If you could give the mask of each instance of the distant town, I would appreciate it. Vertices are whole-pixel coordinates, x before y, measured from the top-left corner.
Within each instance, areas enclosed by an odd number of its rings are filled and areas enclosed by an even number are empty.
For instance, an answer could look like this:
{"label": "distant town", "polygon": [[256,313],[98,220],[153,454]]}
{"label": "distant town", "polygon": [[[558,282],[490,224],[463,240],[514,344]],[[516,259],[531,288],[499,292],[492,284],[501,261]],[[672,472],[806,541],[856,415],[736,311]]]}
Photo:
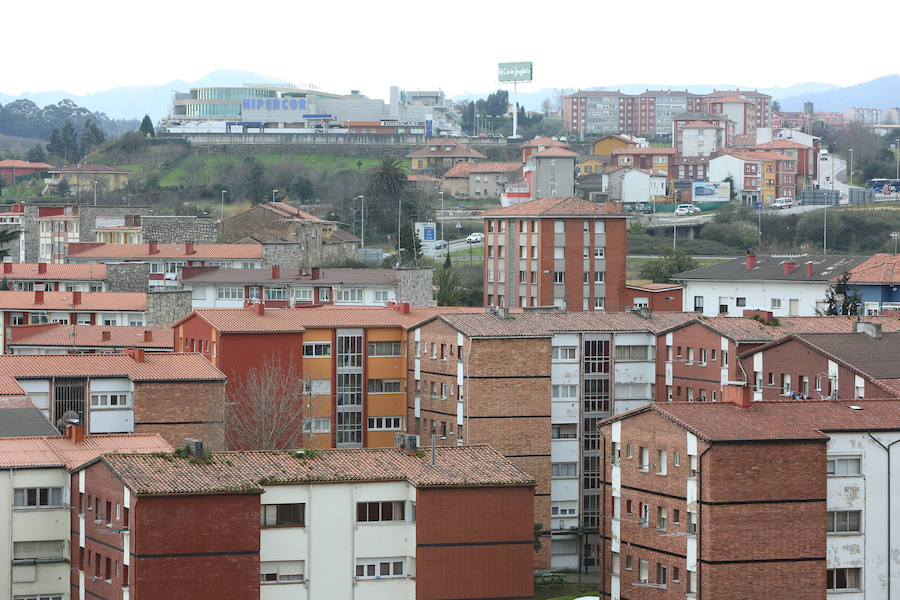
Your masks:
{"label": "distant town", "polygon": [[390,89],[387,100],[263,82],[174,91],[168,116],[113,120],[64,100],[43,109],[22,98],[0,108],[0,486],[0,520],[8,533],[0,551],[0,597],[21,600],[182,598],[562,599],[900,599],[900,487],[892,465],[900,434],[900,108],[848,106],[842,111],[782,111],[778,98],[753,89],[611,91],[563,89],[532,111],[518,103],[519,86],[533,81],[532,62],[499,64],[499,88],[482,99],[454,102],[441,91]]}

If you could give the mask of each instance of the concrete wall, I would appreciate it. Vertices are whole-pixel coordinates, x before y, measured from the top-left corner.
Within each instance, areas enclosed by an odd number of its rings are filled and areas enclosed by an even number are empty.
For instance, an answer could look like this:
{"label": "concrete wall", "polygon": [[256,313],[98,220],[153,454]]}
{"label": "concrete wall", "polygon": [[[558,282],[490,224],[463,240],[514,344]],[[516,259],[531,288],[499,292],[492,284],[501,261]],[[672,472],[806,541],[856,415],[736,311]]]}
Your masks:
{"label": "concrete wall", "polygon": [[143,216],[141,220],[142,234],[145,241],[153,240],[162,243],[184,243],[190,241],[197,243],[215,243],[218,239],[216,220],[210,217],[182,216],[157,216]]}
{"label": "concrete wall", "polygon": [[190,289],[179,291],[158,291],[147,293],[147,326],[170,326],[175,322],[192,311],[192,301]]}
{"label": "concrete wall", "polygon": [[107,279],[107,291],[116,292],[148,292],[148,279],[150,266],[148,262],[129,262],[127,263],[111,263],[106,265]]}
{"label": "concrete wall", "polygon": [[406,302],[418,306],[437,306],[434,296],[434,268],[428,267],[420,268],[399,268],[395,270],[398,280],[396,288],[397,302]]}

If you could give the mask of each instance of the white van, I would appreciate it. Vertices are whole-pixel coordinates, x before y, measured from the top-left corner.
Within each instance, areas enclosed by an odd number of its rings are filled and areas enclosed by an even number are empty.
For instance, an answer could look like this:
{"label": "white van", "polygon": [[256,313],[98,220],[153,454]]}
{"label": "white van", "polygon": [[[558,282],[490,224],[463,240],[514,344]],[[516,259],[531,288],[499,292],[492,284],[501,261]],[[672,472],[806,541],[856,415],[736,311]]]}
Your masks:
{"label": "white van", "polygon": [[771,208],[776,209],[782,209],[789,208],[793,206],[793,202],[792,198],[788,197],[780,197],[782,198],[777,198],[771,203]]}
{"label": "white van", "polygon": [[828,158],[828,151],[826,150],[820,150],[820,160],[823,161],[827,160]]}

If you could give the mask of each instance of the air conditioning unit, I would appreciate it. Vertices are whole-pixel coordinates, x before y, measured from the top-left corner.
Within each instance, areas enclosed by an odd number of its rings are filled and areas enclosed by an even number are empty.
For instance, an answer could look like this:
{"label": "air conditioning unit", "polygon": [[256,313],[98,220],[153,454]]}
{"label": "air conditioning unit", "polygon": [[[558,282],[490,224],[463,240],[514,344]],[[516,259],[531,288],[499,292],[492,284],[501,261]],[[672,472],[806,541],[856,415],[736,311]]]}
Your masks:
{"label": "air conditioning unit", "polygon": [[418,449],[419,445],[419,437],[418,435],[402,433],[395,433],[394,440],[394,447],[412,451]]}

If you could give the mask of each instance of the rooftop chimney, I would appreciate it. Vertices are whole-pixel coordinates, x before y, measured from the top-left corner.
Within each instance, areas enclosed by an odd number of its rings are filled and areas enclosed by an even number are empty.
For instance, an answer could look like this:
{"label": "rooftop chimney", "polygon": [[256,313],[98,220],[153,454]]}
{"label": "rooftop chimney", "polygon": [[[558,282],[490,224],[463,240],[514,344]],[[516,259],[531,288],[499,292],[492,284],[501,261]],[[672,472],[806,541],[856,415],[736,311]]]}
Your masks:
{"label": "rooftop chimney", "polygon": [[203,442],[201,440],[193,438],[186,438],[183,440],[188,453],[191,458],[203,458],[204,456]]}
{"label": "rooftop chimney", "polygon": [[150,255],[157,254],[159,253],[158,242],[156,241],[149,241],[148,244],[148,252]]}
{"label": "rooftop chimney", "polygon": [[757,264],[757,257],[748,250],[745,257],[745,269],[748,270],[755,268]]}
{"label": "rooftop chimney", "polygon": [[797,264],[793,260],[788,260],[783,263],[783,275],[787,275],[797,268]]}
{"label": "rooftop chimney", "polygon": [[398,312],[407,316],[410,312],[410,304],[407,302],[401,302],[399,303],[393,304],[393,308]]}
{"label": "rooftop chimney", "polygon": [[78,419],[68,419],[65,424],[66,437],[74,443],[79,444],[83,443],[84,435],[84,430],[83,426]]}
{"label": "rooftop chimney", "polygon": [[280,267],[277,265],[273,265],[272,268],[272,279],[275,280],[280,279]]}
{"label": "rooftop chimney", "polygon": [[152,330],[144,330],[143,335],[143,341],[146,342],[151,342],[153,338]]}
{"label": "rooftop chimney", "polygon": [[38,265],[38,273],[43,274],[47,273],[47,263],[39,262]]}
{"label": "rooftop chimney", "polygon": [[185,253],[186,255],[190,255],[195,254],[194,242],[192,241],[187,241],[185,244]]}
{"label": "rooftop chimney", "polygon": [[82,300],[82,292],[80,291],[73,291],[72,298],[73,305],[77,305],[81,304]]}
{"label": "rooftop chimney", "polygon": [[808,278],[812,276],[813,274],[813,262],[811,261],[807,261],[806,264],[806,277]]}
{"label": "rooftop chimney", "polygon": [[127,348],[126,352],[135,362],[139,362],[141,363],[145,362],[145,353],[143,349],[139,348]]}
{"label": "rooftop chimney", "polygon": [[34,304],[43,304],[44,300],[44,291],[42,290],[35,290],[34,293]]}
{"label": "rooftop chimney", "polygon": [[856,321],[854,324],[854,333],[864,333],[874,339],[882,339],[882,324],[863,321]]}
{"label": "rooftop chimney", "polygon": [[101,340],[104,341],[110,341],[111,339],[111,332],[108,330],[103,330],[101,333]]}
{"label": "rooftop chimney", "polygon": [[749,409],[751,401],[751,397],[752,391],[749,385],[742,382],[727,382],[723,387],[723,401],[732,403],[743,409]]}
{"label": "rooftop chimney", "polygon": [[244,308],[250,310],[259,316],[263,316],[265,312],[264,304],[262,301],[256,302],[248,301],[244,303]]}
{"label": "rooftop chimney", "polygon": [[774,315],[771,310],[759,309],[744,309],[742,313],[744,317],[758,317],[767,323],[772,321]]}
{"label": "rooftop chimney", "polygon": [[12,263],[10,262],[4,262],[3,265],[3,273],[7,274],[12,272]]}
{"label": "rooftop chimney", "polygon": [[311,279],[314,280],[318,280],[320,277],[320,268],[318,267],[312,267],[311,270]]}

